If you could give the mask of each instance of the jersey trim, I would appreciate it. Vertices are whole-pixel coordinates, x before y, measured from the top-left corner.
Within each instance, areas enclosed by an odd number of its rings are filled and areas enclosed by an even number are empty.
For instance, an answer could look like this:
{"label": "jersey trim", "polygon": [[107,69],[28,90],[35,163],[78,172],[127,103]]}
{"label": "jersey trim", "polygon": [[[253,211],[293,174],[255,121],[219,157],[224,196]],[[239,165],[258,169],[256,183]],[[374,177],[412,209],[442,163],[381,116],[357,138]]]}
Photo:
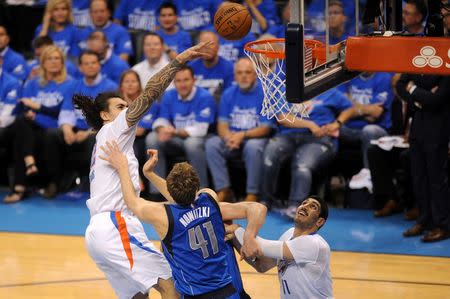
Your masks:
{"label": "jersey trim", "polygon": [[166,235],[162,241],[166,248],[168,253],[173,257],[172,241],[174,226],[174,218],[172,212],[172,211],[169,205],[164,205],[168,219],[168,230]]}

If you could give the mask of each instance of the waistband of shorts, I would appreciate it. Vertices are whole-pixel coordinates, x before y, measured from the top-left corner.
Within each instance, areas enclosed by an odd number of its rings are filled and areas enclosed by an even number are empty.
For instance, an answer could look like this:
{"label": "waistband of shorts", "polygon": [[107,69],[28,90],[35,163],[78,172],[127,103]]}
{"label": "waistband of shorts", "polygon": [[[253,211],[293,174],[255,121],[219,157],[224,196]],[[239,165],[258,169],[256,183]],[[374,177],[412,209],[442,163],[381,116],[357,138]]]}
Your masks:
{"label": "waistband of shorts", "polygon": [[199,295],[192,296],[188,295],[184,295],[184,299],[224,299],[231,296],[231,295],[236,294],[236,290],[232,284],[231,282],[223,287],[213,291]]}
{"label": "waistband of shorts", "polygon": [[128,216],[137,217],[130,211],[107,211],[103,212],[97,213],[93,215],[91,215],[91,221],[96,218],[108,217],[109,218],[112,212],[114,215],[116,212],[120,212],[121,216]]}

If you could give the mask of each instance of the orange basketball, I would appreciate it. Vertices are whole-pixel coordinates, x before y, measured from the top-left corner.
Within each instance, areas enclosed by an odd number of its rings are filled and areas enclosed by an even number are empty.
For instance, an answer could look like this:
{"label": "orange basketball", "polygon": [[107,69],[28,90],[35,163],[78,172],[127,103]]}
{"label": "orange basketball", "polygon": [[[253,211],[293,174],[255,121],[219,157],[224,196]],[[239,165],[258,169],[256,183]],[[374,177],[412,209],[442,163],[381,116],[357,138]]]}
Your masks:
{"label": "orange basketball", "polygon": [[242,38],[247,35],[250,30],[252,23],[252,18],[250,14],[246,8],[242,5],[235,3],[223,3],[219,8],[215,14],[214,19],[214,26],[218,34],[224,38],[228,40],[238,40]]}

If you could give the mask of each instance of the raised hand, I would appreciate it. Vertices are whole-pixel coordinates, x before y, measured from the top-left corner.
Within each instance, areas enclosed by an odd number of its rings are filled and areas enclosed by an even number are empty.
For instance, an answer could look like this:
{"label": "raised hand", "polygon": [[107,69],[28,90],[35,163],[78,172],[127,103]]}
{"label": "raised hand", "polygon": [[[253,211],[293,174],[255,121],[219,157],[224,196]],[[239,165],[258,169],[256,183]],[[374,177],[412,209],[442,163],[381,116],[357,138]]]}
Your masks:
{"label": "raised hand", "polygon": [[144,174],[153,172],[154,168],[157,164],[158,160],[158,151],[154,149],[149,149],[148,148],[147,153],[149,156],[149,158],[143,167],[143,172]]}
{"label": "raised hand", "polygon": [[207,41],[209,42],[202,42],[192,47],[187,49],[181,53],[176,56],[176,59],[181,63],[185,63],[194,59],[199,58],[206,56],[207,56],[207,53],[205,53],[205,49],[207,52],[207,49],[211,46],[213,42],[211,41]]}
{"label": "raised hand", "polygon": [[121,170],[128,169],[128,161],[126,157],[119,148],[119,147],[116,141],[111,141],[113,142],[106,142],[106,146],[100,146],[105,155],[100,155],[99,158],[106,161],[114,168],[119,171]]}

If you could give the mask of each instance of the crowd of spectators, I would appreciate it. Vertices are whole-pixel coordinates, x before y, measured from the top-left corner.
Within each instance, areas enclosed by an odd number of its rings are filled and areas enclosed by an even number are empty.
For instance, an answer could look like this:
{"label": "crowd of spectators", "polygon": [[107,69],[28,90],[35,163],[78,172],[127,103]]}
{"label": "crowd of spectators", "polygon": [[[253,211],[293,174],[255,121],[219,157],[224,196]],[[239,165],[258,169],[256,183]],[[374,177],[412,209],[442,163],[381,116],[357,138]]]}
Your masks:
{"label": "crowd of spectators", "polygon": [[[243,0],[253,18],[253,25],[249,34],[239,41],[228,41],[217,35],[212,26],[214,14],[222,0],[135,0],[131,1],[83,0],[34,1],[34,6],[26,7],[34,13],[40,9],[42,22],[37,26],[25,28],[14,27],[14,21],[0,13],[0,138],[0,155],[6,158],[2,170],[10,169],[11,193],[4,198],[5,203],[19,202],[41,185],[43,197],[52,198],[68,188],[61,181],[69,170],[82,180],[80,186],[89,185],[90,156],[95,140],[95,133],[72,103],[73,95],[79,93],[94,98],[101,92],[118,91],[128,103],[136,99],[149,79],[166,65],[178,54],[198,42],[211,41],[212,45],[207,56],[182,68],[158,103],[154,104],[139,124],[136,133],[135,152],[140,164],[146,161],[145,148],[159,149],[159,163],[155,171],[164,177],[172,160],[183,158],[188,160],[199,173],[201,186],[215,188],[221,201],[233,201],[238,199],[230,174],[230,160],[241,160],[246,170],[244,200],[276,202],[284,179],[290,179],[290,187],[283,213],[293,218],[297,205],[317,189],[317,182],[330,181],[330,176],[341,174],[340,170],[329,173],[344,148],[351,148],[357,153],[356,166],[359,170],[345,178],[350,189],[365,189],[374,197],[375,217],[383,217],[406,209],[405,217],[410,220],[419,218],[418,227],[405,233],[408,237],[437,227],[450,234],[448,182],[448,167],[449,119],[441,121],[439,134],[431,141],[436,147],[425,148],[421,140],[414,139],[415,148],[409,149],[408,132],[417,117],[434,118],[433,110],[449,115],[449,81],[434,77],[422,84],[419,77],[406,79],[390,73],[365,73],[307,102],[309,118],[277,122],[259,115],[264,95],[251,61],[244,56],[243,45],[261,36],[282,38],[290,16],[289,1],[257,0]],[[330,0],[328,9],[329,43],[335,44],[354,34],[359,22],[355,21],[355,8],[353,0]],[[306,0],[305,35],[315,39],[325,41],[325,1]],[[423,34],[426,9],[422,0],[406,0],[403,9],[404,32],[417,35]],[[431,208],[446,211],[447,215],[431,214],[428,193],[439,203]],[[448,150],[439,159],[427,160],[438,145]],[[3,6],[10,12],[25,4],[20,1],[8,0]],[[417,100],[413,95],[426,89],[425,96],[434,100],[430,107],[424,98]],[[140,188],[153,198],[156,190],[142,181]],[[430,165],[441,166],[439,175],[428,168],[429,177],[421,173]],[[448,8],[442,8],[442,15],[448,31],[450,25]],[[23,40],[31,31],[33,35],[28,41],[33,51],[31,56]],[[419,182],[433,179],[426,188],[418,189]],[[25,33],[23,37],[16,33],[21,30]]]}

